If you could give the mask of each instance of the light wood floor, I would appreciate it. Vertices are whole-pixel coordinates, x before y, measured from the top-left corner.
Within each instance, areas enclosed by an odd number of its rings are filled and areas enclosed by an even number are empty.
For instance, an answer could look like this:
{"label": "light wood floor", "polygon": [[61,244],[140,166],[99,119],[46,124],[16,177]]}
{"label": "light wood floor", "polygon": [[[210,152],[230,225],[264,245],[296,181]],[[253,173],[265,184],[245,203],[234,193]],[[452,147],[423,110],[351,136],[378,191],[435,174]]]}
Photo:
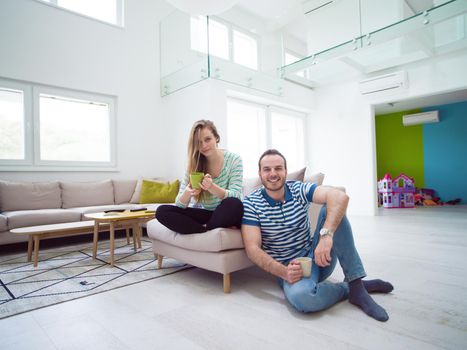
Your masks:
{"label": "light wood floor", "polygon": [[[467,206],[449,207],[386,210],[376,217],[351,217],[358,249],[365,264],[369,278],[383,278],[392,282],[396,288],[392,294],[375,296],[376,301],[389,311],[390,319],[386,324],[374,321],[346,301],[318,314],[306,315],[294,311],[285,301],[275,279],[254,267],[232,275],[232,293],[227,295],[222,292],[222,279],[220,275],[194,268],[181,273],[19,315],[0,321],[0,349],[7,349],[273,349],[467,349]],[[343,277],[338,267],[331,278],[336,281]]]}

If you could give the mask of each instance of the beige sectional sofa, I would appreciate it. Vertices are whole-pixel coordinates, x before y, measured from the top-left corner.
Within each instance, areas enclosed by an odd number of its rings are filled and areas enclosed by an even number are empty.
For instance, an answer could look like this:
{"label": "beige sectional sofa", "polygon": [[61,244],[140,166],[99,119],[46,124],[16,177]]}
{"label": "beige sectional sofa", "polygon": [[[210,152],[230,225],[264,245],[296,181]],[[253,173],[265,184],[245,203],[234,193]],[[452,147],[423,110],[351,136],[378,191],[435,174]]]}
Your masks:
{"label": "beige sectional sofa", "polygon": [[70,222],[86,220],[83,214],[113,209],[135,209],[143,207],[153,210],[160,204],[139,204],[139,190],[138,185],[142,182],[135,180],[106,180],[95,182],[62,182],[58,181],[44,182],[18,182],[0,181],[0,245],[19,242],[27,241],[28,236],[11,233],[10,230],[22,227]]}
{"label": "beige sectional sofa", "polygon": [[[231,282],[230,273],[252,266],[253,264],[246,255],[240,230],[238,229],[222,228],[211,230],[205,233],[184,235],[175,232],[162,225],[156,220],[152,220],[147,223],[147,233],[152,242],[154,252],[158,257],[158,266],[161,267],[164,256],[170,257],[194,266],[219,273],[223,274],[223,288],[225,293],[229,293],[231,288]],[[317,183],[319,185],[323,184],[324,174],[318,173],[308,176],[304,176],[305,168],[297,172],[289,174],[288,179],[293,180],[298,180]],[[257,177],[253,179],[244,179],[243,194],[246,195],[262,185]],[[309,210],[312,230],[315,228],[321,206],[312,203]]]}

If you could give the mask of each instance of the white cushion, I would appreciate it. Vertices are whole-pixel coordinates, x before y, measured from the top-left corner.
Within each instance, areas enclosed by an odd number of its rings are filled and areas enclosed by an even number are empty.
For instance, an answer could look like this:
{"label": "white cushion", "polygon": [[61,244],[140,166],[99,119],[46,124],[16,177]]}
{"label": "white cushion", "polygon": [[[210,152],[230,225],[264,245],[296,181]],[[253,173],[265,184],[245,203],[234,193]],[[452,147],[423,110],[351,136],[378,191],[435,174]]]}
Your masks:
{"label": "white cushion", "polygon": [[60,187],[58,182],[28,182],[20,183],[4,181],[0,181],[0,211],[26,210],[39,209],[47,209],[60,208],[61,206]]}
{"label": "white cushion", "polygon": [[306,171],[306,167],[296,171],[287,174],[287,180],[300,181],[304,181],[304,176]]}
{"label": "white cushion", "polygon": [[252,178],[244,178],[243,181],[243,186],[242,191],[244,196],[246,196],[248,195],[260,187],[261,187],[262,184],[260,179],[258,178],[260,177],[256,177]]}
{"label": "white cushion", "polygon": [[303,181],[303,182],[307,182],[316,183],[317,185],[321,185],[323,184],[324,176],[326,176],[322,173],[318,172],[319,173],[309,174],[311,175],[306,175]]}
{"label": "white cushion", "polygon": [[115,204],[117,204],[130,203],[130,201],[135,190],[137,182],[136,180],[112,180],[114,191]]}
{"label": "white cushion", "polygon": [[67,208],[102,205],[110,204],[114,204],[114,198],[113,185],[111,179],[99,182],[61,182],[60,185],[62,189],[62,207]]}
{"label": "white cushion", "polygon": [[7,217],[1,214],[0,215],[0,232],[5,231],[9,230],[8,229],[7,222]]}
{"label": "white cushion", "polygon": [[10,230],[16,228],[30,226],[34,226],[67,222],[80,221],[81,213],[72,210],[56,209],[43,209],[41,210],[25,210],[6,212],[2,213],[8,218],[8,227]]}

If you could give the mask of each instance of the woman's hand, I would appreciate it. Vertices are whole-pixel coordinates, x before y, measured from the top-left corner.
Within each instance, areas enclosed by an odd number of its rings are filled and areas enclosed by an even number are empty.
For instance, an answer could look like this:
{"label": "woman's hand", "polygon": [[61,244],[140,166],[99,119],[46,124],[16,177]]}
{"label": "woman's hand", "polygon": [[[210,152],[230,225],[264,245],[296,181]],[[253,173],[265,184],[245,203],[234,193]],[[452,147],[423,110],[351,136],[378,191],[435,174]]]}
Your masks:
{"label": "woman's hand", "polygon": [[191,186],[191,184],[188,184],[185,189],[186,190],[184,191],[189,193],[191,197],[195,197],[199,195],[201,193],[201,189],[193,189]]}
{"label": "woman's hand", "polygon": [[292,284],[298,281],[302,278],[303,274],[301,266],[299,262],[295,260],[292,260],[287,266],[287,274],[286,281],[290,284]]}
{"label": "woman's hand", "polygon": [[207,173],[204,177],[201,183],[200,182],[200,187],[204,190],[209,191],[213,185],[212,177],[211,175]]}

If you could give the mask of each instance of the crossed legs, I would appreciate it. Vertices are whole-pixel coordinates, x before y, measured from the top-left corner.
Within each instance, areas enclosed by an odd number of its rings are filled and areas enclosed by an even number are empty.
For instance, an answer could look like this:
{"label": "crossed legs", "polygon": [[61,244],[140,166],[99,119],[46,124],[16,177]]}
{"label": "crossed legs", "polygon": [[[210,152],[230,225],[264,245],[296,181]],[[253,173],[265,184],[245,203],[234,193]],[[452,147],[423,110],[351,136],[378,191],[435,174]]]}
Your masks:
{"label": "crossed legs", "polygon": [[243,203],[237,198],[230,197],[223,200],[213,212],[202,208],[182,208],[172,205],[163,205],[157,208],[156,217],[163,225],[176,232],[183,234],[188,234],[205,232],[212,229],[220,227],[228,227],[235,226],[240,227],[243,214]]}

